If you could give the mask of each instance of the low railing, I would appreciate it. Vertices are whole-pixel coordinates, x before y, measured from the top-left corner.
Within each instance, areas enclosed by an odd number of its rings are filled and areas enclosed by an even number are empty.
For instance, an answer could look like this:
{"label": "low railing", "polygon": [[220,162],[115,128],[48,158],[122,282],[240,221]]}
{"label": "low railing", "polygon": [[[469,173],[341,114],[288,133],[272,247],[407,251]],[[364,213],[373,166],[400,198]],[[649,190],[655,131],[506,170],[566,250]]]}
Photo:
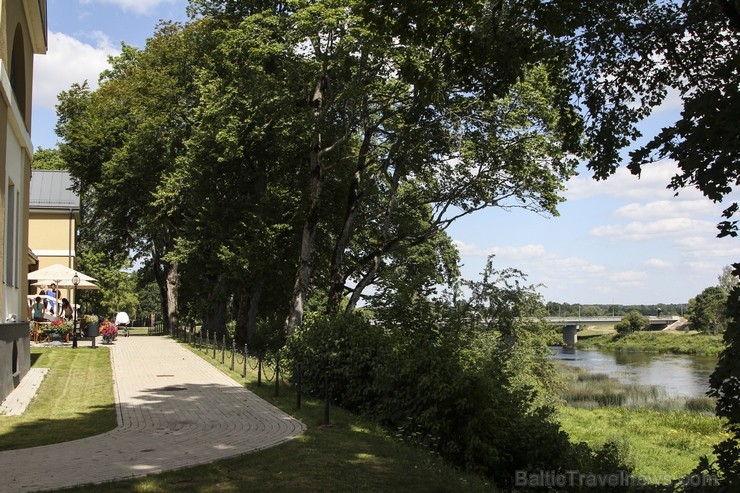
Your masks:
{"label": "low railing", "polygon": [[[274,385],[275,396],[280,396],[280,385],[290,386],[296,395],[296,408],[300,410],[303,390],[301,364],[297,364],[295,368],[282,369],[279,352],[269,356],[262,354],[249,355],[248,345],[237,346],[236,342],[224,334],[220,335],[206,331],[196,331],[191,327],[174,330],[172,336],[176,339],[189,345],[213,360],[213,364],[239,373],[246,382],[249,372],[256,372],[256,384],[261,387],[264,382]],[[324,424],[329,425],[330,404],[331,400],[328,373],[324,378],[322,395],[317,397],[324,402]]]}

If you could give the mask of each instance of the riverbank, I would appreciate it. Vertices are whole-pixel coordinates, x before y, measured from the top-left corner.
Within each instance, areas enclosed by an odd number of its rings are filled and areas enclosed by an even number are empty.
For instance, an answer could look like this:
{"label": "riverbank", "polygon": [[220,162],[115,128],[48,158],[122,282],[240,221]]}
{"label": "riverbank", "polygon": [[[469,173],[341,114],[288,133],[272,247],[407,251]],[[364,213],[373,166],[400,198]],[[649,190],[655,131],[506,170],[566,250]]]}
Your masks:
{"label": "riverbank", "polygon": [[724,343],[721,335],[713,335],[690,331],[643,331],[626,334],[606,333],[592,335],[588,334],[580,335],[576,347],[580,349],[597,349],[609,351],[639,351],[660,353],[705,355],[716,356],[724,349]]}
{"label": "riverbank", "polygon": [[669,398],[661,387],[625,383],[602,373],[593,373],[558,362],[557,366],[563,377],[564,385],[560,395],[564,402],[558,407],[558,417],[563,428],[574,442],[584,442],[597,449],[607,442],[615,443],[621,456],[633,469],[634,475],[651,484],[665,484],[688,474],[694,469],[703,455],[713,459],[713,448],[724,436],[722,421],[713,414],[715,400],[702,396],[679,398]]}

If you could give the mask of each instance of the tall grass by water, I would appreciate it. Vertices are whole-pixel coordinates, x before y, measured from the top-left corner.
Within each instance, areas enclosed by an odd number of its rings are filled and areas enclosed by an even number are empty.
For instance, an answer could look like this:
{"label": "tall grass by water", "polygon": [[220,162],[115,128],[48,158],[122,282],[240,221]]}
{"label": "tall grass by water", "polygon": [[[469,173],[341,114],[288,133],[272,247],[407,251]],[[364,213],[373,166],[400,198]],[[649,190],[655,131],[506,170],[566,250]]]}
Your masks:
{"label": "tall grass by water", "polygon": [[663,387],[626,383],[602,373],[592,373],[585,369],[575,367],[561,363],[560,367],[565,379],[565,385],[560,395],[566,403],[572,407],[590,409],[602,407],[622,407],[628,409],[649,409],[668,412],[685,410],[695,412],[714,413],[716,402],[714,398],[702,396],[690,397],[669,397]]}

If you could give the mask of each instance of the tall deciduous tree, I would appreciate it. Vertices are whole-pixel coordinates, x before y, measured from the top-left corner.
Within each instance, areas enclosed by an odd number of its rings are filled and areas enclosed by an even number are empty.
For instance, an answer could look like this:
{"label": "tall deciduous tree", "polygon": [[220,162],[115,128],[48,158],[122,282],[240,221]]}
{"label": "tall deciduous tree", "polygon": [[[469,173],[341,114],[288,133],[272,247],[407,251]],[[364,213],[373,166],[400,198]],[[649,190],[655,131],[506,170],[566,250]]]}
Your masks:
{"label": "tall deciduous tree", "polygon": [[[730,322],[723,336],[726,346],[720,355],[717,367],[710,377],[710,388],[709,395],[718,398],[716,410],[717,415],[727,420],[725,427],[729,436],[714,448],[718,464],[724,476],[723,483],[728,484],[729,492],[740,487],[740,404],[740,363],[740,308],[740,285],[736,284],[728,297],[727,314]],[[734,272],[740,274],[740,268]]]}
{"label": "tall deciduous tree", "polygon": [[95,233],[89,238],[97,243],[100,250],[124,252],[131,250],[141,255],[151,256],[169,329],[178,325],[178,262],[170,258],[180,233],[183,213],[180,197],[162,194],[162,184],[174,178],[175,163],[184,151],[184,142],[189,133],[191,112],[196,94],[192,89],[192,60],[197,57],[196,45],[187,46],[180,25],[163,25],[148,42],[145,51],[124,45],[121,55],[111,59],[112,69],[101,75],[100,88],[92,93],[86,84],[77,85],[59,96],[57,133],[62,139],[60,151],[85,199],[88,225]]}
{"label": "tall deciduous tree", "polygon": [[696,297],[689,300],[686,316],[692,327],[703,332],[717,334],[724,331],[727,325],[727,316],[726,314],[728,297],[727,293],[721,286],[713,286],[705,289]]}
{"label": "tall deciduous tree", "polygon": [[[331,239],[327,311],[336,312],[351,280],[355,285],[347,308],[351,311],[366,287],[376,281],[386,259],[433,238],[456,218],[490,206],[527,208],[554,214],[561,182],[573,173],[574,163],[568,154],[580,152],[578,117],[567,96],[567,82],[560,77],[561,59],[532,24],[527,12],[514,3],[505,2],[495,5],[476,0],[447,4],[431,4],[422,9],[405,3],[347,0],[340,2],[242,2],[192,1],[191,8],[195,14],[215,17],[232,31],[223,39],[238,38],[258,53],[271,53],[267,70],[296,58],[291,72],[283,72],[284,80],[293,81],[293,86],[275,85],[302,102],[303,117],[286,107],[281,114],[304,122],[304,130],[292,137],[301,146],[307,172],[300,249],[286,329],[289,334],[300,323],[320,255],[315,247],[323,234]],[[336,226],[325,212],[340,206],[343,214]],[[409,222],[407,218],[420,213],[424,221]],[[248,40],[242,32],[260,40],[260,47]],[[271,101],[284,99],[282,94],[271,94]]]}

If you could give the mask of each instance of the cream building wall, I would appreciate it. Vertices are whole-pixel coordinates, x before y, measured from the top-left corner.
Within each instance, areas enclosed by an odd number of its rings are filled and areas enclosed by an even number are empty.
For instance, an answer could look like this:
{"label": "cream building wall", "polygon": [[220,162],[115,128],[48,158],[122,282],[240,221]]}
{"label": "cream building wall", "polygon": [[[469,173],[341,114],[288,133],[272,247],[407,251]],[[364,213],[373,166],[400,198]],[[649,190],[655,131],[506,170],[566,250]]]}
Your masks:
{"label": "cream building wall", "polygon": [[46,0],[0,0],[0,401],[4,399],[30,369],[30,357],[26,303],[28,258],[28,235],[30,168],[33,151],[30,137],[33,69],[33,55],[46,53],[47,43]]}
{"label": "cream building wall", "polygon": [[39,268],[43,268],[53,264],[61,264],[73,268],[75,257],[75,232],[77,228],[78,210],[71,213],[65,211],[59,214],[31,211],[29,219],[29,245],[34,254],[38,257]]}

